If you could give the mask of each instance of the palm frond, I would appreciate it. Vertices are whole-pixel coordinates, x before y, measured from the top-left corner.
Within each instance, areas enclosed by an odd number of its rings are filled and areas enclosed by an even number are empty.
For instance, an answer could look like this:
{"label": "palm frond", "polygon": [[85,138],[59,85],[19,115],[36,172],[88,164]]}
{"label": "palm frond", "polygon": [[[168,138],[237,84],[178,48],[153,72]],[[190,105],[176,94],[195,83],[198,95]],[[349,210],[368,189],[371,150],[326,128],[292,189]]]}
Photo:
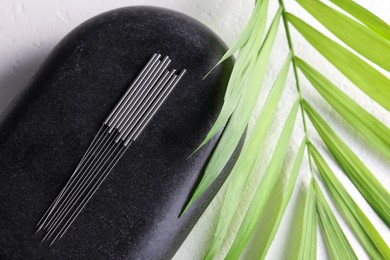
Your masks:
{"label": "palm frond", "polygon": [[252,200],[231,247],[225,259],[237,259],[241,254],[254,231],[265,205],[267,201],[272,195],[273,188],[276,184],[282,169],[284,159],[286,155],[288,146],[293,130],[297,113],[300,104],[296,101],[290,112],[278,141],[270,163],[269,164],[265,173],[256,191]]}
{"label": "palm frond", "polygon": [[[275,187],[279,188],[280,186],[284,187],[281,192],[274,192],[272,193],[283,197],[278,199],[273,197],[271,203],[277,207],[276,216],[268,218],[268,223],[262,223],[262,225],[270,230],[270,232],[263,233],[262,235],[264,238],[265,243],[259,243],[257,250],[259,251],[260,259],[264,259],[273,240],[275,236],[279,226],[282,218],[292,194],[297,180],[298,175],[302,162],[307,140],[305,136],[300,145],[292,168],[287,182]],[[281,201],[280,205],[273,204],[274,201]],[[283,178],[279,178],[278,181],[283,182]]]}
{"label": "palm frond", "polygon": [[[296,237],[298,259],[315,259],[317,250],[317,226],[320,225],[329,256],[340,259],[357,259],[349,241],[320,187],[321,182],[343,218],[369,256],[373,258],[389,258],[389,247],[369,219],[355,202],[352,196],[334,174],[314,145],[307,126],[308,122],[312,124],[334,160],[385,224],[390,228],[390,195],[388,189],[383,186],[365,164],[309,103],[301,88],[299,69],[325,101],[375,149],[390,158],[390,129],[318,71],[296,55],[292,36],[289,27],[293,26],[306,40],[313,47],[358,88],[385,109],[390,112],[390,79],[381,70],[390,71],[390,26],[364,8],[350,0],[330,0],[336,7],[312,0],[298,0],[296,1],[336,37],[343,41],[346,47],[337,43],[292,13],[286,11],[283,0],[278,0],[279,8],[264,39],[265,23],[268,12],[269,0],[257,0],[247,25],[237,41],[216,66],[238,51],[237,59],[229,82],[222,111],[214,126],[198,149],[225,126],[220,141],[211,157],[201,181],[188,203],[187,208],[211,185],[228,161],[246,128],[255,108],[274,44],[280,21],[282,18],[289,49],[289,55],[262,108],[260,115],[246,138],[242,151],[232,170],[227,183],[227,193],[224,198],[215,233],[208,247],[205,259],[214,259],[217,255],[229,259],[239,259],[257,229],[263,232],[258,241],[256,258],[264,259],[279,227],[297,180],[306,146],[308,148],[307,161],[310,166],[310,184],[306,187],[305,205],[299,215],[299,233]],[[290,111],[267,168],[250,199],[249,207],[240,209],[241,201],[248,198],[243,195],[246,187],[258,173],[259,153],[264,144],[286,84],[286,80],[290,65],[293,69],[298,97]],[[305,136],[296,154],[294,164],[289,175],[282,171],[283,163],[289,155],[287,148],[295,137],[293,131],[298,109],[301,111],[303,128]],[[219,255],[224,241],[232,233],[236,233],[226,255]],[[275,210],[267,216],[266,208],[274,202]],[[237,233],[232,230],[233,223],[239,223]],[[320,179],[315,173],[317,169]],[[347,15],[337,9],[342,9]]]}
{"label": "palm frond", "polygon": [[273,87],[271,92],[264,105],[260,115],[252,132],[248,137],[248,141],[245,144],[240,155],[229,176],[229,184],[226,197],[223,204],[214,237],[211,243],[210,243],[208,255],[213,256],[222,242],[222,240],[226,233],[230,223],[237,208],[241,198],[242,193],[248,181],[254,173],[255,163],[258,156],[258,152],[264,142],[271,125],[277,106],[284,89],[291,59],[291,55],[289,55]]}
{"label": "palm frond", "polygon": [[332,2],[355,18],[382,37],[390,42],[390,26],[371,12],[351,0],[329,0]]}
{"label": "palm frond", "polygon": [[387,225],[390,226],[390,194],[376,178],[372,173],[365,165],[345,143],[339,137],[312,106],[304,100],[303,105],[305,111],[330,152],[348,177],[353,183],[367,201]]}
{"label": "palm frond", "polygon": [[[390,72],[390,64],[389,60],[390,54],[390,43],[368,28],[360,23],[350,18],[338,11],[326,5],[319,1],[305,0],[296,0],[303,7],[314,17],[326,27],[330,31],[350,47],[365,57]],[[370,49],[366,47],[370,45]],[[341,23],[344,26],[340,26]]]}
{"label": "palm frond", "polygon": [[[280,8],[275,16],[270,28],[260,49],[255,55],[256,57],[252,65],[249,65],[247,69],[251,71],[247,78],[243,77],[246,84],[246,88],[244,88],[238,103],[225,128],[220,139],[220,140],[207,165],[203,177],[188,204],[187,208],[191,206],[194,201],[208,188],[222,170],[230,158],[238,144],[246,128],[257,102],[261,86],[258,82],[262,82],[267,68],[268,62],[278,29],[281,14],[281,10]],[[238,83],[236,87],[241,87]],[[267,0],[263,2],[268,2]]]}
{"label": "palm frond", "polygon": [[390,259],[390,249],[379,234],[375,228],[366,216],[346,190],[327,164],[316,148],[311,144],[309,144],[309,151],[319,171],[321,177],[325,184],[325,185],[329,192],[331,197],[351,229],[355,234],[368,254],[373,259]]}
{"label": "palm frond", "polygon": [[[255,75],[253,69],[253,64],[258,61],[258,53],[260,49],[263,35],[265,30],[266,18],[267,18],[268,0],[263,0],[261,4],[257,5],[251,18],[246,28],[232,48],[223,56],[216,66],[228,58],[239,49],[238,57],[229,80],[224,99],[224,103],[220,113],[216,121],[204,140],[197,149],[198,150],[219,132],[227,123],[230,117],[236,108],[239,101],[244,90],[243,85]],[[258,33],[254,34],[248,33],[253,31],[255,27],[258,29]]]}
{"label": "palm frond", "polygon": [[331,257],[331,259],[342,259],[349,260],[358,259],[353,250],[350,244],[342,230],[325,198],[317,184],[316,181],[313,181],[316,197],[316,207],[318,214],[320,226],[322,229],[325,238],[325,242]]}
{"label": "palm frond", "polygon": [[317,227],[318,217],[316,213],[316,196],[314,188],[314,183],[312,179],[306,192],[305,205],[302,224],[302,235],[300,238],[300,243],[298,257],[297,259],[310,260],[316,258],[317,236]]}
{"label": "palm frond", "polygon": [[372,144],[376,148],[390,158],[390,129],[355,102],[335,86],[327,79],[304,61],[296,57],[295,59],[297,66],[316,89],[329,104],[357,131],[363,136],[365,137],[366,141]]}
{"label": "palm frond", "polygon": [[389,79],[376,69],[344,47],[329,38],[299,18],[292,14],[286,14],[289,21],[311,44],[314,47],[340,71],[365,93],[390,112],[390,93],[389,89],[390,83],[390,79]]}
{"label": "palm frond", "polygon": [[[256,48],[255,45],[260,43],[262,37],[265,29],[265,23],[267,16],[267,12],[268,2],[264,2],[263,5],[256,5],[250,18],[247,24],[241,33],[237,40],[233,45],[214,66],[206,76],[213,71],[213,69],[220,65],[227,59],[240,50],[240,57],[237,61],[237,65],[238,64],[243,62],[246,63],[253,50],[252,48]],[[232,74],[240,75],[243,71],[240,66],[236,66]],[[232,87],[235,86],[231,83],[234,82],[233,76],[228,88],[227,97],[228,97]],[[260,31],[254,36],[252,33],[256,25],[261,25],[256,28]],[[220,127],[215,127],[220,130]]]}

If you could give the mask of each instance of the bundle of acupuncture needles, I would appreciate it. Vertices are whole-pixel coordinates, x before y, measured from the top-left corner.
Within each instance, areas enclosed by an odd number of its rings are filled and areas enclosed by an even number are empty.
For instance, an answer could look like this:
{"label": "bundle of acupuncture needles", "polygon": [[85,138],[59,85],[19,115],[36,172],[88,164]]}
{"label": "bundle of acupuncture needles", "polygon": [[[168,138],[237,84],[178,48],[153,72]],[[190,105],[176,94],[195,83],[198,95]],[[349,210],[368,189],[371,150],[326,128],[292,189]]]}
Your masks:
{"label": "bundle of acupuncture needles", "polygon": [[37,225],[38,231],[42,230],[47,231],[42,241],[51,241],[50,246],[58,239],[62,237],[122,156],[133,141],[135,141],[185,73],[185,68],[178,76],[175,69],[168,71],[167,68],[171,61],[168,56],[161,60],[161,54],[154,54],[115,107],[106,119],[75,170],[70,179],[38,223]]}

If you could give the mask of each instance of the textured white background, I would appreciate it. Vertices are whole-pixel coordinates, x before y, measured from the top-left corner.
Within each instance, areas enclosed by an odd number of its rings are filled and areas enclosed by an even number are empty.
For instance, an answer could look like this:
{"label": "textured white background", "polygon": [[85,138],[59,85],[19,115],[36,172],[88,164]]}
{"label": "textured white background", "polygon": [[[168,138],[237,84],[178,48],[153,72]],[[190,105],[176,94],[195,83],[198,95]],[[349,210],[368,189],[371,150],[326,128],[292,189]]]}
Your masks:
{"label": "textured white background", "polygon": [[[81,22],[97,14],[114,8],[132,5],[156,5],[178,10],[199,20],[215,31],[228,45],[232,44],[250,16],[254,1],[250,0],[135,0],[131,1],[119,0],[105,1],[99,0],[0,0],[0,114],[12,99],[27,83],[49,52],[62,37]],[[356,152],[388,190],[390,186],[389,170],[390,165],[383,156],[373,151],[361,137],[340,118],[331,109],[302,77],[302,94],[313,103],[346,141]],[[358,90],[300,37],[296,32],[292,30],[295,52],[321,71],[340,87],[388,126],[390,126],[390,115]],[[210,241],[215,223],[215,217],[220,206],[223,189],[221,193],[213,202],[175,257],[175,259],[199,259],[203,256],[205,248]],[[301,175],[286,214],[268,254],[269,259],[288,259],[289,250],[293,250],[291,241],[295,238],[288,236],[295,213],[294,208],[298,200],[299,192],[308,180],[308,165],[305,161],[301,169]],[[289,109],[296,97],[295,82],[290,74],[286,91],[283,96],[273,128],[260,157],[262,162],[258,168],[260,173],[264,172],[271,153]],[[283,30],[280,30],[259,102],[260,107],[287,54],[287,47]],[[362,208],[372,220],[389,245],[390,243],[390,232],[374,213],[349,181],[332,162],[331,164],[335,171]],[[390,1],[376,0],[362,0],[357,1],[376,14],[390,24]],[[312,24],[319,25],[291,0],[286,0],[286,8]],[[290,150],[292,155],[302,136],[301,117],[298,121]],[[343,228],[348,235],[359,257],[368,258],[350,234],[348,227],[338,216]],[[320,139],[309,125],[310,139],[321,147]],[[321,259],[327,257],[320,237],[318,255]],[[277,10],[277,0],[271,0],[271,15]],[[246,196],[250,197],[256,185],[247,188]],[[246,254],[245,259],[252,259],[254,255]],[[226,239],[224,252],[231,239]],[[291,163],[291,159],[286,161],[287,169]],[[324,31],[320,25],[316,27]]]}

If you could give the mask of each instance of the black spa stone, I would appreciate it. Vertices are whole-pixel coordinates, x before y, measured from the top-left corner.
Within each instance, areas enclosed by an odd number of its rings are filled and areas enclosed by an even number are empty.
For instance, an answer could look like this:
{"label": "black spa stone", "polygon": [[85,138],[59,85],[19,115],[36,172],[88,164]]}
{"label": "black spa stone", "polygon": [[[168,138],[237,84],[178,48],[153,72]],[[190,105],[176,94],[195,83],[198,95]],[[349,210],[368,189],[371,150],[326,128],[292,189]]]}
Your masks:
{"label": "black spa stone", "polygon": [[[165,9],[149,7],[128,7],[104,13],[82,24],[65,37],[52,52],[29,85],[9,110],[2,116],[0,126],[0,259],[168,259],[173,256],[227,176],[228,171],[238,152],[232,156],[229,164],[208,192],[182,217],[177,217],[200,177],[218,136],[192,157],[187,158],[207,134],[220,111],[224,92],[233,64],[231,59],[216,69],[205,80],[201,79],[226,51],[226,47],[216,35],[203,25],[188,16]],[[50,247],[45,243],[40,243],[44,233],[35,234],[35,225],[68,180],[104,120],[150,57],[155,52],[170,56],[172,63],[170,68],[187,69],[187,73],[136,142],[131,146],[64,236]]]}

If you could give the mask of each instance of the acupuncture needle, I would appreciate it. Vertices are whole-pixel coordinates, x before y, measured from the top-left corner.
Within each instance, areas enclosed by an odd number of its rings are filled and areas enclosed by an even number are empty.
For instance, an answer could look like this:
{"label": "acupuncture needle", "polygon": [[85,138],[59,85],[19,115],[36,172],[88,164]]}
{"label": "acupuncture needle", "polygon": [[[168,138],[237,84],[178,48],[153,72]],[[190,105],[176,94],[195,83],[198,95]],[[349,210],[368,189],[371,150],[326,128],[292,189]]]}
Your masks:
{"label": "acupuncture needle", "polygon": [[106,167],[111,157],[115,152],[116,148],[124,145],[113,142],[110,146],[110,147],[108,151],[104,156],[102,159],[95,167],[91,172],[87,173],[88,176],[86,180],[84,180],[84,183],[80,184],[79,191],[76,191],[72,196],[70,203],[74,203],[68,205],[64,208],[62,213],[59,214],[63,216],[62,218],[69,214],[69,213],[79,200],[81,197],[81,195],[85,193],[88,189],[95,181],[97,177],[101,175],[101,171]]}
{"label": "acupuncture needle", "polygon": [[[72,211],[71,210],[72,209],[78,205],[76,203],[72,205],[69,211],[64,214],[61,216],[59,218],[50,228],[47,233],[43,240],[46,240],[50,238],[56,231],[61,225],[61,224]],[[116,147],[111,147],[114,148],[114,152],[119,146]],[[108,159],[110,159],[113,153],[111,153]],[[81,197],[80,198],[81,200]]]}
{"label": "acupuncture needle", "polygon": [[150,76],[147,82],[144,83],[139,89],[135,95],[135,97],[131,103],[127,102],[122,109],[118,114],[118,116],[112,120],[112,124],[111,127],[116,128],[118,128],[118,124],[122,119],[126,111],[129,111],[129,107],[131,107],[130,110],[136,102],[136,101],[145,90],[147,90],[147,87],[150,86],[154,85],[155,81],[156,78],[161,76],[161,75],[166,68],[169,64],[170,60],[168,56],[166,56],[162,62],[161,62],[157,68]]}
{"label": "acupuncture needle", "polygon": [[[162,55],[154,54],[117,104],[106,119],[71,176],[70,179],[38,223],[39,229],[43,228],[48,231],[43,240],[48,240],[57,232],[50,245],[59,237],[61,238],[90,199],[129,146],[140,134],[155,114],[185,72],[184,69],[178,77],[174,72],[165,71],[169,64],[170,60],[167,55],[161,62],[159,59]],[[124,138],[118,138],[119,135],[124,135]]]}
{"label": "acupuncture needle", "polygon": [[[47,222],[46,227],[47,225],[49,229],[55,221],[56,221],[63,211],[64,207],[67,207],[69,203],[72,203],[73,194],[75,190],[78,191],[79,185],[83,185],[85,178],[89,177],[84,174],[83,178],[78,181],[69,192],[67,196],[62,202],[62,203],[56,210],[53,214],[51,220]],[[96,162],[95,161],[100,159],[100,158],[109,148],[111,144],[110,139],[114,139],[113,136],[107,135],[108,138],[100,150],[98,151],[96,156],[99,156],[99,157],[94,157],[92,163]],[[88,171],[92,165],[93,164],[89,164],[87,168]]]}
{"label": "acupuncture needle", "polygon": [[[76,189],[73,193],[69,194],[69,199],[68,201],[63,208],[58,214],[55,221],[52,224],[52,226],[55,226],[57,222],[62,220],[67,214],[68,212],[80,198],[80,194],[81,195],[85,192],[96,177],[101,169],[109,159],[112,149],[115,148],[116,144],[114,143],[110,143],[108,149],[107,147],[108,152],[101,155],[100,154],[99,162],[96,163],[93,168],[92,168],[85,174],[86,176],[85,178]],[[98,170],[95,169],[98,168]]]}
{"label": "acupuncture needle", "polygon": [[[127,130],[123,131],[121,134],[122,137],[120,138],[123,140],[127,140],[127,136],[132,134],[134,132],[134,128],[138,125],[139,121],[140,120],[137,120],[127,126]],[[150,108],[151,107],[153,107],[153,102],[154,102],[159,99],[159,98],[164,91],[163,89],[167,86],[163,86],[162,90],[159,91],[157,97],[153,99],[151,104],[146,107],[146,109],[147,111],[143,113],[142,116],[147,115],[148,115],[147,112]],[[170,85],[176,79],[177,75],[173,74],[173,76],[171,77],[166,85]],[[126,146],[130,143],[128,142],[124,142],[125,146]]]}
{"label": "acupuncture needle", "polygon": [[[86,175],[84,172],[84,174],[86,177],[82,180],[81,181],[81,191],[79,187],[71,194],[68,196],[70,196],[70,200],[67,201],[69,202],[63,202],[67,204],[65,204],[65,208],[61,210],[58,216],[54,218],[58,219],[62,214],[65,214],[62,212],[67,212],[67,210],[70,204],[71,203],[75,200],[74,199],[73,197],[83,193],[86,188],[87,190],[89,183],[84,189],[85,184],[84,184],[87,180],[87,183],[92,176],[92,182],[94,178],[95,177],[90,174],[94,173],[92,171],[96,170],[95,166],[99,166],[103,163],[99,163],[99,164],[94,166],[93,168],[88,171],[88,168]],[[75,197],[75,198],[77,202],[78,197]],[[152,84],[156,83],[155,82],[155,81],[151,83]],[[52,222],[55,223],[56,221]],[[166,66],[163,67],[166,68]],[[103,165],[104,167],[104,162]],[[74,189],[71,191],[72,192]],[[50,226],[49,227],[50,229]]]}
{"label": "acupuncture needle", "polygon": [[115,128],[114,122],[116,122],[118,117],[121,115],[124,108],[127,104],[132,102],[133,99],[137,97],[137,94],[144,86],[146,84],[150,81],[150,77],[160,68],[161,62],[162,61],[158,60],[147,70],[148,73],[144,75],[143,79],[142,81],[137,83],[133,89],[129,94],[124,100],[120,106],[110,119],[108,120],[107,124],[110,128],[109,133],[111,133]]}
{"label": "acupuncture needle", "polygon": [[[166,79],[165,79],[168,74],[172,75],[175,71],[175,70],[170,73],[168,71],[163,75],[162,80],[159,81],[154,89],[155,90],[159,90],[160,85],[165,82],[170,78]],[[153,101],[154,96],[149,96],[149,97],[144,104],[149,107],[150,101]],[[85,177],[89,179],[85,180],[83,180],[83,182],[87,181],[88,182],[93,182],[95,176],[90,175],[91,177]],[[90,183],[87,184],[83,186],[87,187],[85,188],[78,193],[81,194],[82,194],[86,188],[89,187]],[[142,111],[142,110],[141,111],[138,107],[137,114]],[[96,168],[91,169],[96,171]],[[87,176],[91,173],[87,173],[86,176]],[[103,162],[102,167],[104,167],[104,163]],[[82,183],[79,185],[83,185],[84,184]],[[76,196],[74,195],[68,195],[71,196]],[[141,106],[141,109],[144,107],[142,106]],[[101,169],[97,170],[98,171]],[[77,194],[77,189],[76,192]],[[155,94],[154,92],[153,94]],[[92,179],[90,178],[92,177]],[[77,202],[77,199],[76,200]],[[66,209],[65,210],[66,212]]]}
{"label": "acupuncture needle", "polygon": [[175,82],[174,82],[172,86],[168,86],[167,89],[168,89],[166,93],[162,94],[164,95],[160,101],[154,106],[150,112],[151,115],[148,117],[144,117],[141,123],[137,128],[133,138],[132,138],[134,142],[136,140],[143,130],[153,117],[161,106],[165,101],[169,95],[173,90],[178,83],[184,75],[186,72],[186,70],[184,69],[177,78]]}
{"label": "acupuncture needle", "polygon": [[57,234],[53,240],[50,244],[50,246],[53,244],[58,237],[62,237],[80,213],[85,206],[89,201],[100,186],[104,181],[109,174],[111,172],[115,165],[123,155],[126,149],[126,147],[122,146],[119,152],[111,162],[110,164],[103,174],[103,178],[98,180],[98,181],[92,188],[88,193],[86,197],[84,197],[83,201],[79,204],[77,208],[72,214],[70,217]]}
{"label": "acupuncture needle", "polygon": [[38,222],[36,226],[36,227],[40,226],[37,230],[37,232],[41,229],[41,225],[47,217],[54,209],[58,203],[59,201],[67,190],[69,186],[73,184],[75,178],[79,177],[78,176],[79,171],[78,171],[80,167],[88,156],[90,155],[90,151],[94,148],[99,141],[101,137],[102,137],[104,133],[102,133],[104,128],[105,127],[101,127],[98,133],[94,138],[92,142],[87,151],[82,158],[81,162],[78,165],[76,169],[71,176],[70,180],[69,180],[56,198],[42,217]]}
{"label": "acupuncture needle", "polygon": [[183,70],[180,74],[179,76],[173,76],[172,78],[165,89],[161,91],[162,93],[156,98],[157,100],[153,104],[148,110],[140,121],[141,121],[141,123],[135,122],[139,126],[135,127],[135,126],[130,130],[132,131],[126,131],[124,138],[125,140],[126,138],[125,145],[126,147],[135,134],[138,129],[143,129],[142,125],[143,123],[147,124],[146,118],[147,119],[151,119],[165,100],[169,94],[173,89],[176,85],[179,80],[181,79],[185,72],[185,70]]}
{"label": "acupuncture needle", "polygon": [[140,104],[155,87],[157,81],[162,79],[166,76],[166,72],[165,70],[168,66],[171,61],[167,60],[164,64],[163,62],[162,70],[157,73],[152,79],[149,85],[144,87],[144,88],[139,94],[133,101],[130,105],[130,102],[125,109],[126,111],[117,122],[115,127],[121,132],[120,127],[127,118],[132,117],[128,114],[131,112],[137,111],[138,108]]}
{"label": "acupuncture needle", "polygon": [[136,97],[138,92],[143,88],[143,86],[149,82],[153,74],[154,76],[156,72],[160,67],[161,69],[161,65],[162,61],[158,60],[147,70],[147,73],[145,74],[142,82],[138,82],[129,94],[124,100],[120,106],[110,119],[109,119],[107,123],[110,127],[110,134],[114,128],[113,126],[119,116],[121,116],[123,111],[124,107]]}
{"label": "acupuncture needle", "polygon": [[[71,196],[70,201],[67,202],[67,204],[74,202],[72,201],[77,201],[78,197],[74,197],[77,199],[75,200],[71,197],[81,194],[89,187],[90,183],[85,184],[85,182],[93,182],[95,176],[92,175],[93,171],[99,172],[98,171],[101,169],[97,170],[96,171],[96,167],[100,167],[99,166],[102,165],[101,167],[104,167],[104,161],[102,161],[102,162],[97,165],[96,165],[88,171],[88,169],[86,174],[84,175],[87,176],[83,179],[80,185],[81,185],[81,191],[80,188],[77,188],[74,194],[70,194],[69,196]],[[66,205],[64,209],[59,213],[61,215],[64,210],[66,212],[69,206],[70,205]],[[146,102],[147,105],[149,105],[149,102]],[[168,72],[164,74],[168,74]],[[149,101],[149,100],[150,99],[146,100]]]}
{"label": "acupuncture needle", "polygon": [[[43,228],[46,228],[51,222],[61,208],[67,200],[69,197],[68,193],[71,193],[77,186],[77,184],[78,183],[85,177],[82,175],[82,171],[85,165],[83,165],[83,166],[80,171],[81,171],[81,172],[78,179],[73,179],[77,182],[72,187],[72,185],[69,186],[70,191],[67,193],[64,193],[63,199],[62,197],[60,201],[58,202],[62,203],[52,211],[51,215],[51,219],[47,222],[43,223]],[[94,152],[94,154],[98,153],[99,155],[103,150],[104,148],[109,142],[110,135],[107,135],[103,141],[102,145],[98,146],[98,148],[99,150]],[[91,157],[92,159],[93,161],[95,157]]]}
{"label": "acupuncture needle", "polygon": [[[80,170],[79,168],[79,173],[71,182],[73,183],[68,182],[68,189],[70,188],[73,189],[72,185],[75,180],[79,179],[79,177],[82,178],[80,171],[82,174],[82,170],[85,165],[85,163]],[[60,202],[61,202],[61,199],[68,193],[66,193],[68,190],[65,190],[60,198],[59,197],[55,206]],[[51,215],[55,214],[56,211],[58,211],[58,208],[56,207],[54,208],[52,208],[50,214]],[[50,217],[51,216],[47,216],[45,220],[42,223],[40,227],[41,228],[46,226],[46,222],[48,217]],[[107,142],[107,139],[104,143],[105,138],[110,137],[106,135],[103,140],[104,146]],[[92,155],[96,153],[96,151],[92,151]],[[90,158],[88,158],[87,161],[88,162]],[[97,147],[99,148],[101,144]]]}
{"label": "acupuncture needle", "polygon": [[[57,204],[57,203],[62,197],[67,190],[67,187],[72,184],[74,180],[74,176],[76,173],[80,173],[79,169],[90,154],[89,151],[93,149],[95,144],[96,145],[93,140],[93,144],[91,144],[87,151],[85,155],[82,159],[71,178],[71,183],[68,182],[64,189],[62,191],[57,197],[56,199],[49,208],[49,209],[38,223],[37,226],[41,224],[42,220],[43,219],[52,211]],[[136,90],[136,87],[143,83],[144,79],[149,70],[153,71],[154,70],[150,68],[156,63],[156,60],[162,55],[159,55],[155,54],[149,61],[147,65],[146,65],[141,73],[137,77],[135,81],[121,100],[118,104],[117,107],[121,104],[122,104],[124,99],[130,91],[131,90]],[[109,116],[108,118],[110,118],[114,112],[112,112]],[[102,128],[98,131],[100,132]],[[136,84],[134,83],[138,83],[138,85]]]}
{"label": "acupuncture needle", "polygon": [[[59,200],[61,199],[65,192],[63,192],[67,190],[65,189],[67,188],[63,189],[59,196],[57,198],[52,204],[52,206],[56,205]],[[45,215],[49,215],[52,212],[50,211],[56,207],[49,207],[52,209],[47,212],[45,213],[48,213],[44,215],[43,218],[44,220],[45,216]],[[90,153],[87,151],[86,155],[87,155]],[[83,162],[85,158],[85,156],[83,160],[82,158],[82,162]],[[39,222],[37,225],[38,225],[41,223]],[[88,147],[91,148],[91,147],[92,146]],[[94,146],[93,144],[92,147]],[[73,174],[72,176],[74,176]],[[99,137],[99,134],[98,135]]]}
{"label": "acupuncture needle", "polygon": [[115,142],[119,142],[119,141],[123,136],[126,131],[131,127],[134,121],[135,123],[138,119],[145,111],[152,103],[161,90],[167,83],[174,74],[176,71],[175,69],[170,72],[168,71],[162,76],[160,80],[145,99],[141,102],[140,103],[140,109],[134,113],[130,114],[119,129],[120,134],[115,141]]}
{"label": "acupuncture needle", "polygon": [[[177,78],[170,82],[172,83],[167,86],[167,87],[161,97],[148,112],[148,113],[141,122],[136,129],[140,129],[139,130],[134,138],[135,140],[142,131],[142,130],[148,123],[157,111],[158,109],[163,103],[167,97],[177,84],[183,76],[187,70],[183,70]],[[84,204],[85,197],[79,206],[76,209],[72,215],[65,224],[51,243],[52,244],[60,235],[62,238],[61,232],[65,233],[74,220],[78,215],[92,196],[97,189],[107,176],[109,174],[105,174],[107,175],[100,181],[100,177],[97,183],[99,183],[97,187],[95,188],[93,187],[88,194],[92,191],[92,195],[87,195],[87,197],[89,197],[85,203]],[[129,144],[133,140],[128,140]],[[76,212],[76,216],[73,217],[73,216]],[[71,220],[69,224],[67,223]],[[95,183],[94,187],[97,184]],[[78,208],[81,206],[81,209]],[[126,145],[125,143],[125,147],[127,147]]]}
{"label": "acupuncture needle", "polygon": [[[152,72],[154,71],[153,67],[151,70],[150,66],[154,66],[152,65],[155,64],[156,59],[152,59],[154,58],[158,59],[161,55],[156,55],[156,53],[145,67],[143,70],[144,73],[145,71],[144,75],[142,75],[138,76],[136,80],[139,88],[140,84],[143,84],[145,80],[146,73],[148,73],[148,71]],[[128,94],[129,90],[137,91],[137,85],[133,84],[132,85],[127,92]],[[107,119],[106,122],[112,116],[110,115]],[[120,104],[123,103],[123,97],[120,103]],[[83,158],[81,163],[82,163],[85,158]],[[147,66],[150,65],[149,67]],[[143,77],[140,77],[141,76]]]}
{"label": "acupuncture needle", "polygon": [[[164,69],[168,66],[169,62],[170,61],[166,58],[164,61],[165,65],[164,63],[163,68]],[[157,79],[155,80],[150,84],[153,85]],[[85,180],[86,179],[82,180],[81,185],[83,185],[83,183]],[[76,189],[76,195],[78,190],[79,189]],[[71,195],[69,196],[73,196],[75,195]],[[129,111],[131,109],[130,107]]]}
{"label": "acupuncture needle", "polygon": [[147,77],[147,80],[144,81],[138,89],[136,93],[134,93],[134,97],[133,97],[131,102],[124,102],[122,108],[117,114],[117,118],[113,120],[112,121],[112,126],[117,128],[117,126],[122,119],[126,116],[125,112],[130,110],[129,109],[129,105],[131,107],[145,92],[148,88],[149,87],[153,86],[158,79],[162,74],[166,68],[167,68],[171,61],[167,55],[159,64],[156,69],[150,73]]}
{"label": "acupuncture needle", "polygon": [[[65,211],[64,213],[61,212],[59,216],[64,215],[59,219],[59,223],[67,214],[67,210],[68,206],[66,206]],[[159,105],[165,100],[165,97],[169,94],[169,90],[168,93],[163,93],[164,96],[162,100],[159,102],[159,99],[157,102],[161,103]],[[175,81],[175,82],[171,88],[172,90],[174,86],[175,86],[177,81]],[[68,204],[73,202],[73,199],[70,199],[72,200],[68,202]],[[153,113],[149,116],[151,117],[155,114]],[[146,124],[150,119],[151,118],[149,118],[145,124],[144,127]],[[183,72],[182,71],[181,76],[185,73]],[[93,178],[92,180],[89,182],[93,182]],[[87,188],[89,185],[91,184],[87,184]],[[50,235],[52,232],[49,231]],[[154,106],[157,108],[158,108],[158,106]],[[54,222],[55,223],[57,222],[57,220]],[[104,164],[103,162],[103,166],[104,168]],[[52,227],[55,227],[55,225],[54,223],[54,226]],[[168,87],[169,88],[171,86],[168,86]],[[90,179],[90,177],[87,178]],[[50,236],[51,235],[47,236],[50,237]],[[178,78],[179,79],[182,77]],[[97,176],[92,176],[95,177]],[[170,85],[172,84],[168,84]],[[70,208],[69,210],[71,210]],[[59,218],[58,216],[57,218]],[[88,174],[89,176],[89,173]],[[76,192],[77,194],[77,191]],[[77,202],[77,199],[76,200]]]}
{"label": "acupuncture needle", "polygon": [[107,124],[108,122],[111,118],[117,111],[117,110],[122,104],[125,99],[129,94],[135,87],[141,79],[142,81],[146,74],[147,76],[148,71],[162,55],[155,53],[150,59],[141,72],[136,78],[134,82],[131,85],[126,92],[122,97],[115,107],[109,115],[105,121],[104,124]]}
{"label": "acupuncture needle", "polygon": [[[58,227],[66,217],[68,215],[68,211],[75,207],[76,203],[80,197],[75,201],[72,201],[72,204],[67,205],[67,208],[62,209],[62,211],[57,215],[52,223],[48,227],[46,236],[44,237],[42,241],[43,241],[49,238],[51,235]],[[69,210],[68,210],[68,206],[70,206]]]}

